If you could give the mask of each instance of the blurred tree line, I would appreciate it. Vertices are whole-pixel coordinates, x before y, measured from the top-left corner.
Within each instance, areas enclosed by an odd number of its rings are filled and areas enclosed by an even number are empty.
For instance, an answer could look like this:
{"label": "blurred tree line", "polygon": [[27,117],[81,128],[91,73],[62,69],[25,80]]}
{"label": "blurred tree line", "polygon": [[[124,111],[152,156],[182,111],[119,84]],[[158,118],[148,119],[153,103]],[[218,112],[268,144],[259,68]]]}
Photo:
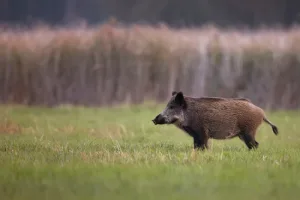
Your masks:
{"label": "blurred tree line", "polygon": [[300,0],[210,0],[188,0],[184,1],[180,0],[107,0],[29,0],[0,0],[0,23],[19,24],[29,24],[41,21],[51,24],[63,24],[82,19],[86,20],[89,24],[100,23],[113,16],[124,23],[141,22],[151,23],[164,22],[173,26],[188,26],[201,25],[207,23],[213,23],[222,26],[235,25],[246,25],[252,27],[262,25],[281,25],[288,26],[298,21],[298,14],[300,11]]}

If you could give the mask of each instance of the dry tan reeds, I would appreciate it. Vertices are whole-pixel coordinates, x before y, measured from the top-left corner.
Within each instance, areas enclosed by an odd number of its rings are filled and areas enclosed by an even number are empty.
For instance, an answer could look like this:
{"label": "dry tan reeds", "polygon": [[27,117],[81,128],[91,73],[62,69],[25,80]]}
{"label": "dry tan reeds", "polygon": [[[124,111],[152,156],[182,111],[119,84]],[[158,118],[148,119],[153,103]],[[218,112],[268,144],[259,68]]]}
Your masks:
{"label": "dry tan reeds", "polygon": [[112,105],[118,103],[141,103],[145,100],[166,101],[172,90],[182,90],[185,94],[197,96],[205,95],[234,97],[241,96],[249,98],[261,106],[272,109],[279,108],[298,108],[300,100],[299,86],[300,82],[300,29],[293,29],[288,31],[278,30],[262,30],[254,32],[231,30],[222,30],[212,27],[208,27],[200,29],[185,29],[175,30],[169,29],[164,26],[158,27],[135,25],[128,27],[117,27],[106,24],[96,28],[49,29],[44,27],[25,31],[1,31],[0,36],[0,102],[53,105],[67,103],[89,105]]}

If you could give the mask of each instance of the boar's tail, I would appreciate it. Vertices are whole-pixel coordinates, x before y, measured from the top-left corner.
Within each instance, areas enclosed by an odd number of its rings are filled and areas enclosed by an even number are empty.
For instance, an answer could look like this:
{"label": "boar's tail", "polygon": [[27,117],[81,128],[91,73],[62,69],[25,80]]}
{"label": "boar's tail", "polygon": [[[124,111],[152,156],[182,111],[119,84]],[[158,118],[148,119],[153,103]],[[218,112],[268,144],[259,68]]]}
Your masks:
{"label": "boar's tail", "polygon": [[273,124],[265,117],[264,116],[263,121],[269,124],[272,128],[274,134],[277,135],[278,135],[279,131],[278,133],[278,128]]}

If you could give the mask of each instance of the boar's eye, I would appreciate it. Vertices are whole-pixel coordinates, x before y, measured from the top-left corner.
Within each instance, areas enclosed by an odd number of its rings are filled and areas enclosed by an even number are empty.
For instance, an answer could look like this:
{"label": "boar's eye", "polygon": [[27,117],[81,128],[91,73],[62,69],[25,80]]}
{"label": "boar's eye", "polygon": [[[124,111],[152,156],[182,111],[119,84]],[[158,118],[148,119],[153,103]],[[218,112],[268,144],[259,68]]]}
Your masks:
{"label": "boar's eye", "polygon": [[175,106],[170,106],[169,109],[173,109],[174,107]]}

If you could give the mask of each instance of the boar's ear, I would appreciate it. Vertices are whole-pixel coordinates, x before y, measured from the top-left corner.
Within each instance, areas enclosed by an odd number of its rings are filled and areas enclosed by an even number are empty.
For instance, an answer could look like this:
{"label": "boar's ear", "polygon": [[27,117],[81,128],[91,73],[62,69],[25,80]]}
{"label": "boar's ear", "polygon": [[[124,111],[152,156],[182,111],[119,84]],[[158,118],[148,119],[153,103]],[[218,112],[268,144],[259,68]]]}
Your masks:
{"label": "boar's ear", "polygon": [[175,101],[176,103],[184,108],[186,108],[187,105],[182,92],[178,92],[175,97]]}
{"label": "boar's ear", "polygon": [[173,96],[178,93],[175,91],[173,91],[172,93],[172,97]]}

